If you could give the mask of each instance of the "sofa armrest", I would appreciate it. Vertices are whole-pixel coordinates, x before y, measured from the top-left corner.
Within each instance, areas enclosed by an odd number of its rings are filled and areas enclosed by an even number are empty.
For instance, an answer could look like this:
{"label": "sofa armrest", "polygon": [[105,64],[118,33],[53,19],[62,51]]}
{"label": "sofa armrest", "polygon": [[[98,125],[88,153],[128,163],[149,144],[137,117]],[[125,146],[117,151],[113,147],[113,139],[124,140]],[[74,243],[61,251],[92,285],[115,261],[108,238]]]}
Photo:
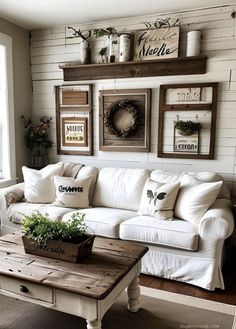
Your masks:
{"label": "sofa armrest", "polygon": [[24,196],[24,183],[18,183],[5,188],[0,189],[0,193],[5,199],[7,208],[11,203],[21,202],[23,200]]}
{"label": "sofa armrest", "polygon": [[224,240],[231,235],[234,229],[234,218],[232,210],[232,206],[230,200],[224,199],[217,199],[210,209],[209,208],[202,218],[199,227],[199,234],[203,240]]}

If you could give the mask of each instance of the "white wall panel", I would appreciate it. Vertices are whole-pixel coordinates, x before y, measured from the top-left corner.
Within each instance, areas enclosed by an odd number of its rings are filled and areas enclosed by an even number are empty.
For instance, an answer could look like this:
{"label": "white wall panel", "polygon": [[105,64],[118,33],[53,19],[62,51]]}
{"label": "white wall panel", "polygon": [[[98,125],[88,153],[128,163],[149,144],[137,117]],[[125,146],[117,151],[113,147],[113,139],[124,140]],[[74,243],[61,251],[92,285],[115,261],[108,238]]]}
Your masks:
{"label": "white wall panel", "polygon": [[[54,85],[69,84],[74,82],[63,82],[63,73],[58,66],[69,61],[77,61],[79,57],[79,39],[65,39],[68,34],[65,26],[31,32],[31,54],[33,89],[33,116],[50,115],[54,119],[50,133],[54,143],[50,151],[51,161],[65,160],[76,161],[100,167],[107,166],[128,167],[156,169],[195,171],[216,171],[222,175],[231,189],[236,194],[235,172],[236,168],[236,87],[236,28],[235,19],[231,18],[231,13],[236,9],[232,6],[223,6],[221,7],[187,11],[168,15],[172,20],[179,19],[181,23],[181,33],[180,54],[184,56],[186,49],[186,32],[193,30],[202,30],[202,54],[208,55],[207,68],[207,73],[203,75],[155,77],[148,78],[116,79],[81,82],[93,84],[94,122],[94,156],[57,156],[56,151],[55,102]],[[157,157],[158,108],[159,96],[159,88],[161,84],[182,83],[193,83],[197,82],[219,82],[217,117],[215,147],[215,160],[166,159]],[[99,152],[98,137],[99,109],[98,90],[115,89],[135,89],[137,88],[152,88],[152,95],[151,144],[151,153]],[[145,27],[143,21],[154,21],[158,16],[153,14],[145,17],[140,17],[82,25],[74,24],[73,27],[85,30],[110,26],[115,26],[119,32],[131,31]],[[92,59],[98,61],[99,58],[97,54],[100,48],[106,45],[107,40],[103,39],[96,40],[93,36],[91,43],[93,50]]]}

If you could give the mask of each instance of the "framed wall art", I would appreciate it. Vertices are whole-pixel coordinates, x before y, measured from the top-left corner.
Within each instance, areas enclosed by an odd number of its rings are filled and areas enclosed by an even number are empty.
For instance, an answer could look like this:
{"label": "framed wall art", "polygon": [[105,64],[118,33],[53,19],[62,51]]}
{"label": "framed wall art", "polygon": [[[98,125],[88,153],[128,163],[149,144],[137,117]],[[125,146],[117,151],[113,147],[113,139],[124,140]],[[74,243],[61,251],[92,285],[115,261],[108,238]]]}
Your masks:
{"label": "framed wall art", "polygon": [[150,119],[151,89],[137,89],[133,90],[112,90],[100,91],[99,104],[99,109],[100,113],[99,118],[99,149],[102,151],[138,152],[148,152],[150,149]]}
{"label": "framed wall art", "polygon": [[160,86],[160,99],[159,110],[158,133],[158,157],[169,158],[214,159],[214,149],[215,133],[216,119],[217,95],[218,83],[199,83],[197,84],[184,84],[164,85]]}
{"label": "framed wall art", "polygon": [[56,117],[57,139],[57,153],[60,154],[83,155],[93,155],[93,144],[92,121],[93,120],[92,113],[92,85],[66,85],[64,86],[56,86]]}
{"label": "framed wall art", "polygon": [[180,28],[176,26],[177,27],[170,27],[155,29],[142,30],[134,32],[134,56],[133,61],[139,61],[150,60],[166,58],[173,58],[178,57],[179,39]]}
{"label": "framed wall art", "polygon": [[84,118],[80,117],[62,117],[62,145],[65,146],[74,146],[76,147],[87,146],[87,119],[85,116]]}

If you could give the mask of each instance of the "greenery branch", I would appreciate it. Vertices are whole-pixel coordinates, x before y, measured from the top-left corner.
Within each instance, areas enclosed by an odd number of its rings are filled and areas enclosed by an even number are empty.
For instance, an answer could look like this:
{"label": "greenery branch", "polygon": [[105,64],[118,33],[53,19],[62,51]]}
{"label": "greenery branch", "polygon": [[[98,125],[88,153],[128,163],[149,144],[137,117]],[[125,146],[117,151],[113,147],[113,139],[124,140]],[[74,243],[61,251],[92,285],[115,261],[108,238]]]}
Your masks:
{"label": "greenery branch", "polygon": [[170,28],[176,26],[180,23],[179,19],[174,20],[176,21],[171,22],[171,18],[170,17],[168,18],[158,18],[153,22],[144,22],[145,27],[148,29],[157,29],[161,28],[166,27]]}
{"label": "greenery branch", "polygon": [[106,28],[94,29],[94,32],[93,32],[97,39],[98,38],[106,36],[110,37],[113,34],[115,34],[119,36],[119,34],[114,27],[108,27]]}
{"label": "greenery branch", "polygon": [[87,35],[83,34],[85,33],[83,32],[79,29],[78,30],[74,28],[69,26],[69,27],[66,28],[69,29],[73,31],[73,36],[69,37],[66,38],[69,39],[74,38],[78,38],[78,37],[82,39],[82,41],[88,41],[88,40],[91,36],[91,30],[87,31],[88,33]]}

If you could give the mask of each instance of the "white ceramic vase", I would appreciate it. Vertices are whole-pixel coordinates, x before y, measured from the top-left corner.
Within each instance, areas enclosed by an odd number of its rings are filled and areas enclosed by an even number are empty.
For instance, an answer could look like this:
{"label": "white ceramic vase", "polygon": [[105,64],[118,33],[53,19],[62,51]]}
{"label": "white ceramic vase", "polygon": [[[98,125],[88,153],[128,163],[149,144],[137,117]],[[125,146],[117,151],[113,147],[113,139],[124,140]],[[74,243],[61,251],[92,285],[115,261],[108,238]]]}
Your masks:
{"label": "white ceramic vase", "polygon": [[120,39],[119,56],[119,62],[121,62],[130,61],[130,57],[131,41],[131,35],[129,33],[125,33],[120,35]]}
{"label": "white ceramic vase", "polygon": [[90,49],[89,44],[87,40],[83,40],[80,44],[80,63],[83,64],[91,64],[91,47]]}
{"label": "white ceramic vase", "polygon": [[187,33],[187,47],[186,56],[198,56],[200,55],[201,41],[201,32],[199,31],[191,31]]}

